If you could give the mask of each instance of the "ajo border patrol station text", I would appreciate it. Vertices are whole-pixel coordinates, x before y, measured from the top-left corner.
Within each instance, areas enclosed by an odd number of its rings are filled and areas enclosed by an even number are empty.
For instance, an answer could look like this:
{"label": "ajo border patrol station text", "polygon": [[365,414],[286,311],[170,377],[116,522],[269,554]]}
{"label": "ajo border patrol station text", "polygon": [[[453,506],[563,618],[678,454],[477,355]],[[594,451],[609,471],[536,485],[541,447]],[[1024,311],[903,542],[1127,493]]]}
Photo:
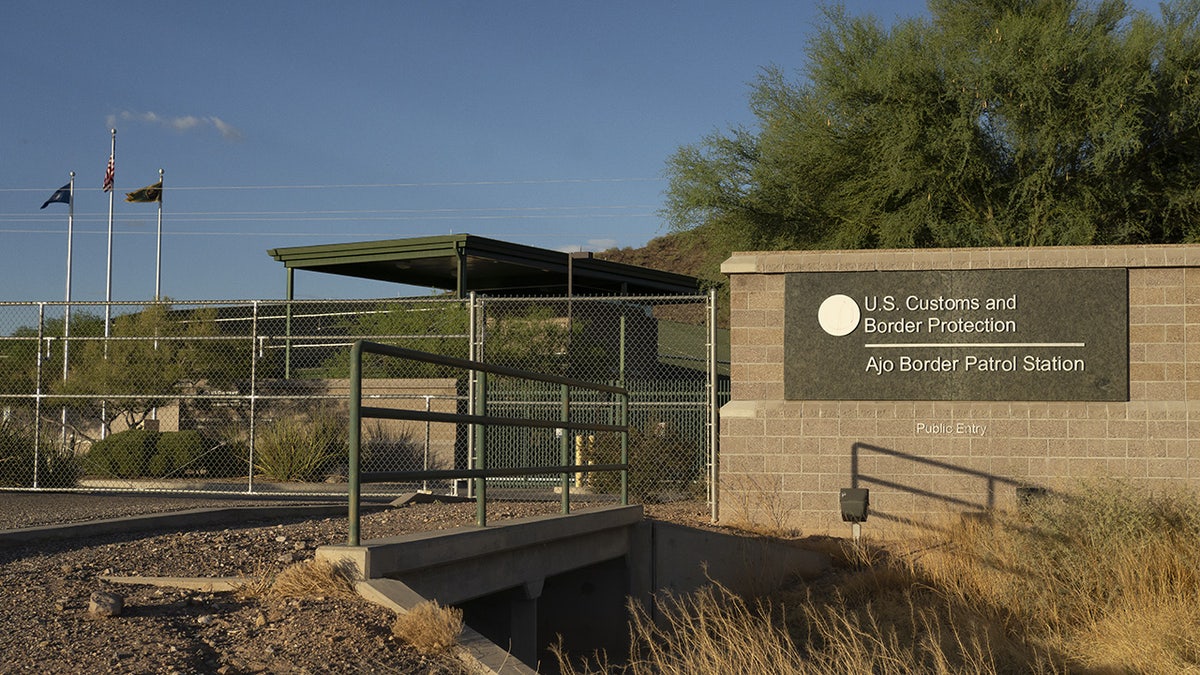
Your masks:
{"label": "ajo border patrol station text", "polygon": [[1124,400],[1127,396],[1127,283],[1124,269],[1073,269],[1069,270],[994,270],[837,272],[788,275],[785,332],[785,382],[788,398],[811,400]]}

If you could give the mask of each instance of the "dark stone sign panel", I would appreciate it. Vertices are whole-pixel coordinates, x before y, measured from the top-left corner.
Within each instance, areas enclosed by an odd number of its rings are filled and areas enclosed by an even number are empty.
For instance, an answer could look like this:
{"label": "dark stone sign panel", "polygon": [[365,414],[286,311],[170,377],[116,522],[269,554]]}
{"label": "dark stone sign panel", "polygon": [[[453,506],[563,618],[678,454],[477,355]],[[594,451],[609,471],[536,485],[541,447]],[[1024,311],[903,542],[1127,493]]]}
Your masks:
{"label": "dark stone sign panel", "polygon": [[793,400],[834,400],[1127,401],[1129,394],[1128,311],[1128,277],[1126,269],[1022,269],[1014,270],[833,272],[793,273],[786,280],[785,338],[785,398]]}

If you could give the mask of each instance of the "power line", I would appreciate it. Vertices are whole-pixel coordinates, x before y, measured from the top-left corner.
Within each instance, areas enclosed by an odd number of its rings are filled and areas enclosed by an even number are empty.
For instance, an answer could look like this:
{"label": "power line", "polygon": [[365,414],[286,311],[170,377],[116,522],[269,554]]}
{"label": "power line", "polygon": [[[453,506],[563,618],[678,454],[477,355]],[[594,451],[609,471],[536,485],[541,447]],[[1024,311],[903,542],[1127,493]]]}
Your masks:
{"label": "power line", "polygon": [[[608,183],[664,182],[664,178],[565,178],[563,179],[510,179],[467,181],[443,181],[355,184],[317,184],[214,186],[184,186],[170,185],[169,190],[201,191],[206,190],[277,190],[300,189],[308,190],[329,189],[402,188],[514,185],[542,185],[565,184]],[[37,192],[56,189],[52,187],[22,188],[8,188],[0,187],[0,192]],[[76,189],[81,192],[91,189],[81,186]],[[95,190],[102,189],[96,186]]]}
{"label": "power line", "polygon": [[[223,216],[227,217],[240,216],[276,216],[285,217],[320,215],[352,216],[358,214],[378,215],[389,214],[419,215],[424,214],[437,214],[452,215],[456,214],[548,212],[587,211],[612,211],[642,209],[655,209],[658,205],[648,204],[620,204],[616,205],[542,206],[516,207],[456,207],[413,209],[314,209],[279,211],[172,211],[173,216],[182,217]],[[0,220],[24,220],[35,222],[55,218],[57,214],[35,213],[32,218],[30,213],[22,212],[0,213]],[[77,217],[97,217],[104,214],[98,212],[76,212]]]}
{"label": "power line", "polygon": [[[176,223],[311,223],[391,222],[395,223],[434,222],[539,221],[552,220],[557,222],[591,220],[609,220],[616,218],[627,220],[657,218],[659,214],[652,212],[618,214],[578,214],[558,215],[550,214],[453,216],[449,215],[413,216],[343,217],[334,216],[288,217],[193,217],[172,219]],[[47,223],[52,222],[47,220],[11,219],[0,217],[0,222],[11,223]],[[76,224],[104,222],[102,217],[81,217],[77,215],[75,219]],[[23,232],[45,232],[45,228],[34,230],[0,227],[0,232],[16,233]],[[143,218],[123,216],[117,220],[125,224],[143,222]]]}
{"label": "power line", "polygon": [[180,190],[252,190],[275,189],[347,189],[370,188],[406,188],[509,185],[538,185],[561,184],[604,183],[661,182],[666,179],[654,178],[591,178],[589,179],[556,179],[510,180],[452,181],[364,184],[332,184],[286,185],[232,186],[197,187],[184,186],[172,188]]}
{"label": "power line", "polygon": [[[380,232],[351,232],[343,231],[335,233],[327,232],[275,232],[261,231],[257,232],[235,231],[182,231],[171,232],[172,236],[187,236],[206,237],[210,236],[231,237],[267,237],[280,238],[291,237],[295,238],[332,237],[343,238],[352,237],[392,238],[398,234],[394,231]],[[527,236],[534,235],[541,239],[578,239],[581,234],[577,232],[565,233],[546,232],[543,228],[526,230],[510,230],[498,232],[490,232],[485,236],[492,237]],[[0,234],[31,234],[60,236],[62,231],[30,230],[13,230],[0,228]],[[142,230],[115,230],[114,234],[122,237],[132,235],[152,235],[156,233]],[[74,233],[76,237],[94,235],[104,235],[106,231],[98,230],[77,229]]]}

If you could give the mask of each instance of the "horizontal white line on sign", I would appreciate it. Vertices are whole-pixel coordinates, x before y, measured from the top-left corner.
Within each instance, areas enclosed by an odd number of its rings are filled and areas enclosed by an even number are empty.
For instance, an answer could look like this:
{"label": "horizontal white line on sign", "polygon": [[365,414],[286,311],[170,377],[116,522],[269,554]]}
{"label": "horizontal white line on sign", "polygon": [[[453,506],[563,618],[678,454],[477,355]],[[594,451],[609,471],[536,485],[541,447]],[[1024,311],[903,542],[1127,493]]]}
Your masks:
{"label": "horizontal white line on sign", "polygon": [[868,343],[863,346],[869,348],[1083,348],[1086,344],[1082,342],[1065,342],[1061,343],[885,343]]}

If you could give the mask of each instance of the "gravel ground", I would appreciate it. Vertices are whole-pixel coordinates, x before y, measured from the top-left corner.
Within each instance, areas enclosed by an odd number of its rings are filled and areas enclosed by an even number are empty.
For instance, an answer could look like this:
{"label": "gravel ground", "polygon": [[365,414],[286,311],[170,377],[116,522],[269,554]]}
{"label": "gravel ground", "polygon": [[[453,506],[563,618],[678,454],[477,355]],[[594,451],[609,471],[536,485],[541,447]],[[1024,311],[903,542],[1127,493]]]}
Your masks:
{"label": "gravel ground", "polygon": [[[279,598],[107,583],[102,576],[239,577],[258,579],[272,576],[289,565],[311,559],[317,546],[345,542],[348,524],[344,516],[231,523],[182,531],[148,531],[3,546],[0,557],[0,673],[462,673],[462,663],[451,657],[424,657],[391,636],[392,612],[355,597]],[[143,496],[0,492],[0,530],[69,523],[192,509],[265,504],[260,501]],[[475,516],[474,503],[422,504],[364,512],[360,523],[363,540],[472,524]],[[489,503],[488,522],[556,512],[557,502],[505,502]],[[704,504],[678,503],[645,507],[649,516],[697,525],[708,522]],[[89,610],[89,598],[99,590],[122,595],[126,609],[117,617],[95,619]]]}

